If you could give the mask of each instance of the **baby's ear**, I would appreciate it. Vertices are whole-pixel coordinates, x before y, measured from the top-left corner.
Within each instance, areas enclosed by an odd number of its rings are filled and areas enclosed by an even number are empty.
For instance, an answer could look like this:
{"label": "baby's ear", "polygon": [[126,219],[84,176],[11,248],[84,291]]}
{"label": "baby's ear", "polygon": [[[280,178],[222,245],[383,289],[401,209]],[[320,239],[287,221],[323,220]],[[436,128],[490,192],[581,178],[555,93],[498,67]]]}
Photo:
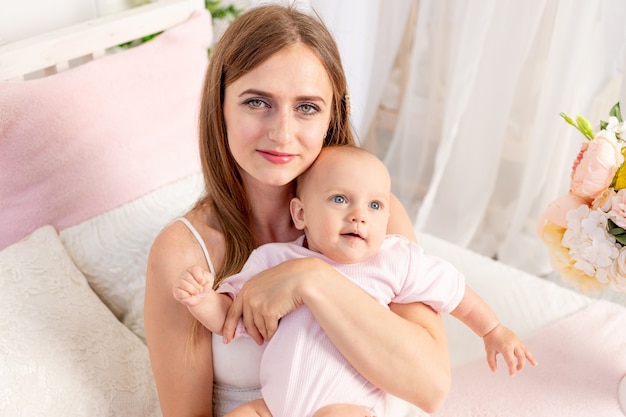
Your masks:
{"label": "baby's ear", "polygon": [[294,197],[290,202],[290,210],[291,214],[295,227],[299,230],[303,230],[305,226],[304,217],[304,207],[301,200],[297,197]]}

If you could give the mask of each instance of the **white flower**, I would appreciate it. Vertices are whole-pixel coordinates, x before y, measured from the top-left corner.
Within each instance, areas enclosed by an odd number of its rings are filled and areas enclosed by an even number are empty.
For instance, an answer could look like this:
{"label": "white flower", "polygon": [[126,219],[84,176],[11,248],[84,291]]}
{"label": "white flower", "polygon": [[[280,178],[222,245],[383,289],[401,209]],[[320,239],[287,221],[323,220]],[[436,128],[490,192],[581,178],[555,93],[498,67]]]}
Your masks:
{"label": "white flower", "polygon": [[609,278],[614,288],[620,291],[626,291],[626,247],[620,248],[618,257],[615,260],[612,266],[609,270]]}
{"label": "white flower", "polygon": [[610,235],[607,230],[608,215],[599,209],[593,210],[583,205],[567,213],[568,226],[562,240],[563,246],[569,249],[569,254],[574,263],[574,267],[604,283],[608,282],[609,269],[619,254],[614,236]]}
{"label": "white flower", "polygon": [[607,126],[606,125],[605,130],[612,132],[615,134],[619,134],[623,133],[626,129],[623,122],[620,123],[618,119],[614,116],[610,116],[609,119]]}
{"label": "white flower", "polygon": [[602,137],[611,140],[614,144],[618,145],[618,137],[621,138],[622,134],[626,131],[626,127],[623,122],[619,122],[617,118],[611,115],[607,124],[604,129],[599,131],[595,136],[595,138]]}

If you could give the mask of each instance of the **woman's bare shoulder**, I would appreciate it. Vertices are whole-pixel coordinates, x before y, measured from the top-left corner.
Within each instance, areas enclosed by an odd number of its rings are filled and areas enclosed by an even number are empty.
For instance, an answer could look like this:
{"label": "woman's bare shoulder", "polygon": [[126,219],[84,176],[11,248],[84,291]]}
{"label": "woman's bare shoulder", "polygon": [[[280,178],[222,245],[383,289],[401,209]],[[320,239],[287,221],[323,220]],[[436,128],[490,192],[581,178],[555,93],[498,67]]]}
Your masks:
{"label": "woman's bare shoulder", "polygon": [[[193,265],[200,265],[209,268],[201,245],[188,226],[181,221],[173,221],[158,234],[153,243],[150,253],[151,261],[162,267],[182,270]],[[219,268],[225,251],[222,233],[212,224],[211,213],[206,209],[193,209],[184,216],[198,233],[207,248],[213,264]]]}
{"label": "woman's bare shoulder", "polygon": [[392,234],[398,234],[404,236],[412,241],[417,241],[411,220],[400,200],[392,193],[390,203],[390,216],[388,224],[387,233]]}

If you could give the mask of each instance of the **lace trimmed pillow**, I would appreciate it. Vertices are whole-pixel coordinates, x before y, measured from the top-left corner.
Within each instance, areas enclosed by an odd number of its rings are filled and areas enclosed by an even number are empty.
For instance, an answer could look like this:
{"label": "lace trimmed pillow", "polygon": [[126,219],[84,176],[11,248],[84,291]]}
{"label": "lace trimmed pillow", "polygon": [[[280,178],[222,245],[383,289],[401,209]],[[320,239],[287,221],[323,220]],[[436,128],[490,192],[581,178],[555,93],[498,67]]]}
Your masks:
{"label": "lace trimmed pillow", "polygon": [[160,416],[158,401],[146,347],[139,338],[118,321],[92,290],[84,277],[69,258],[53,226],[44,226],[23,240],[0,251],[0,401],[0,415],[14,417],[39,415],[66,417],[91,415],[126,416]]}
{"label": "lace trimmed pillow", "polygon": [[71,258],[84,275],[94,291],[117,318],[145,342],[143,311],[147,262],[150,246],[163,227],[184,214],[192,207],[204,190],[204,182],[201,174],[196,174],[162,187],[128,203],[76,225],[60,231],[59,236]]}

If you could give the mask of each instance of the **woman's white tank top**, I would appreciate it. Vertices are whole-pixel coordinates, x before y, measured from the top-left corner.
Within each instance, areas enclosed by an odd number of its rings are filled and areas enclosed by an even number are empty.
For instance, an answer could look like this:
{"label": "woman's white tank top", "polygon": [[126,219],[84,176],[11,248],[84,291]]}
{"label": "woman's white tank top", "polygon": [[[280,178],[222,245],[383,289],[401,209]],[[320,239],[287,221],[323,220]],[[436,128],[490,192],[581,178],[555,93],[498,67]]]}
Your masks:
{"label": "woman's white tank top", "polygon": [[[238,338],[225,345],[221,336],[213,334],[212,341],[214,382],[213,393],[214,413],[215,417],[221,417],[234,408],[242,404],[261,397],[259,376],[260,362],[263,351],[251,338]],[[178,219],[187,226],[198,242],[202,249],[211,273],[215,275],[215,270],[205,243],[196,229],[186,218],[182,217]]]}

